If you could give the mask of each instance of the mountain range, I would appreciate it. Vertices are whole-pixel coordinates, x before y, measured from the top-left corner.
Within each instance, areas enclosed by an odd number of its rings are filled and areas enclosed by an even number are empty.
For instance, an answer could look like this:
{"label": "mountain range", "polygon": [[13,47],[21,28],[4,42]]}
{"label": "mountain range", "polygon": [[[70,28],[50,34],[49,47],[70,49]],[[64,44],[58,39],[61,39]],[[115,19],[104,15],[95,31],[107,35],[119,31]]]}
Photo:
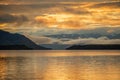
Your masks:
{"label": "mountain range", "polygon": [[59,39],[64,38],[72,39],[85,38],[93,38],[106,37],[110,39],[120,39],[120,29],[119,28],[115,28],[105,27],[103,28],[90,29],[86,30],[80,30],[70,33],[55,34],[51,35],[45,35],[46,37],[50,37]]}
{"label": "mountain range", "polygon": [[[69,45],[65,44],[67,45],[61,44],[44,44],[38,45],[31,40],[25,36],[21,34],[15,33],[11,33],[6,31],[0,30],[0,50],[51,50],[51,48],[54,49],[58,50],[61,49],[61,50],[65,49],[70,50],[89,50],[93,49],[97,50],[101,49],[102,50],[107,49],[112,50],[116,50],[120,49],[120,45],[114,44],[116,45],[112,44],[104,45],[99,44],[95,45],[96,44],[86,45],[79,45],[81,44],[75,45],[73,43],[73,46]],[[68,37],[69,39],[70,37],[74,38],[81,37],[80,35],[82,34],[78,34],[75,36],[71,34],[65,34],[68,35],[64,38]],[[54,35],[54,36],[59,38],[66,36],[64,34],[64,36],[61,34],[62,35],[58,34],[60,35]],[[96,35],[98,36],[97,33]],[[119,35],[118,38],[119,40]],[[52,34],[51,36],[53,36]],[[95,38],[95,35],[94,36]]]}

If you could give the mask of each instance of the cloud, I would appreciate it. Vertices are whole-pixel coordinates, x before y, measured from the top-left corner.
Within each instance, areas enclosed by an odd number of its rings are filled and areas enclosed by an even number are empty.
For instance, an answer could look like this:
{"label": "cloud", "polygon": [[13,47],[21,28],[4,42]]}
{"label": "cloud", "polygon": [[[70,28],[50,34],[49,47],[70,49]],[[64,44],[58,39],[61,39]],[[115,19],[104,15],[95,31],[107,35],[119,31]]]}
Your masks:
{"label": "cloud", "polygon": [[[65,29],[84,29],[97,28],[103,26],[114,27],[118,27],[120,25],[119,20],[120,22],[120,8],[117,8],[113,7],[115,4],[115,6],[119,6],[119,2],[103,2],[105,3],[101,2],[89,3],[85,2],[87,3],[76,3],[72,4],[74,3],[69,3],[69,7],[68,5],[67,7],[68,3],[67,4],[63,3],[60,4],[64,6],[57,5],[59,6],[54,6],[45,10],[46,13],[43,13],[43,15],[37,15],[35,18],[35,19],[38,23],[42,23],[41,24],[46,26],[47,27],[55,27]],[[98,6],[96,5],[101,5],[101,7],[99,8],[94,6]],[[109,6],[113,6],[111,7],[113,8],[109,7]],[[92,5],[93,7],[90,6]]]}
{"label": "cloud", "polygon": [[40,23],[49,27],[51,25],[55,24],[56,22],[56,18],[52,17],[42,16],[38,16],[34,18],[36,19],[35,20]]}
{"label": "cloud", "polygon": [[106,37],[101,37],[97,38],[82,38],[76,39],[72,39],[68,41],[63,42],[62,44],[73,44],[71,45],[75,44],[79,45],[80,44],[120,44],[120,39],[110,39]]}
{"label": "cloud", "polygon": [[36,43],[39,44],[66,44],[73,45],[78,44],[76,45],[85,44],[120,44],[120,39],[110,39],[106,37],[92,38],[83,38],[73,39],[69,39],[65,38],[67,39],[63,38],[59,39],[53,38],[42,36],[37,36],[25,35]]}
{"label": "cloud", "polygon": [[78,44],[76,45],[81,44],[120,44],[120,39],[110,39],[106,37],[101,37],[97,38],[86,38],[72,39],[68,41],[64,42],[62,43],[64,44]]}
{"label": "cloud", "polygon": [[[9,26],[13,27],[15,23],[16,24],[23,24],[21,27],[24,29],[26,26],[30,28],[32,33],[33,28],[34,29],[39,29],[39,30],[44,27],[44,28],[49,29],[51,28],[52,29],[54,28],[58,30],[63,29],[72,30],[70,29],[78,30],[87,29],[91,29],[101,27],[119,27],[120,25],[120,8],[110,7],[108,7],[114,5],[119,7],[119,3],[112,0],[91,0],[85,0],[85,2],[82,0],[75,0],[77,1],[69,0],[63,0],[59,2],[58,0],[51,0],[54,1],[58,1],[56,2],[50,2],[47,0],[10,0],[11,1],[7,0],[3,1],[7,3],[7,1],[8,1],[9,4],[0,4],[0,12],[7,13],[7,15],[5,14],[2,16],[8,16],[8,18],[5,18],[5,20],[1,20],[1,17],[0,19],[1,27],[5,26],[7,24],[4,22],[10,23]],[[30,21],[29,22],[31,23],[26,24],[22,23],[27,21],[27,17],[28,17]],[[100,5],[104,5],[99,7],[96,7]],[[9,15],[10,17],[11,15],[11,19],[9,19]],[[41,2],[44,1],[46,2]],[[21,3],[24,2],[26,3]],[[24,17],[21,16],[23,15]],[[26,20],[25,18],[26,16]],[[12,23],[13,25],[11,25]],[[106,2],[103,2],[104,1]]]}
{"label": "cloud", "polygon": [[[71,14],[78,14],[78,15],[87,15],[87,14],[90,14],[90,12],[85,9],[81,7],[80,6],[82,6],[82,4],[76,4],[75,6],[72,5],[72,6],[69,7],[64,7],[64,10],[66,13],[71,13]],[[76,6],[79,6],[79,7],[76,7]],[[76,7],[76,8],[75,7]]]}
{"label": "cloud", "polygon": [[10,12],[15,13],[23,13],[21,14],[26,13],[27,13],[31,14],[31,13],[28,12],[32,12],[32,14],[33,16],[33,12],[35,15],[36,11],[39,12],[39,15],[45,13],[59,13],[57,12],[61,13],[60,12],[66,13],[64,12],[68,13],[79,14],[88,14],[87,10],[86,12],[85,9],[80,8],[80,9],[73,8],[73,6],[79,6],[84,4],[80,3],[73,3],[75,4],[71,3],[53,3],[47,2],[49,3],[45,3],[33,4],[6,4],[8,5],[4,4],[1,4],[0,6],[0,10],[4,12],[7,12],[12,13]]}
{"label": "cloud", "polygon": [[107,1],[105,2],[113,1],[117,1],[115,0],[0,0],[0,2],[5,3],[13,4],[16,3],[20,3],[18,4],[22,3],[20,4],[29,3],[35,3],[48,2],[100,2]]}
{"label": "cloud", "polygon": [[79,14],[80,15],[67,13],[51,14],[46,14],[42,16],[41,14],[41,16],[37,16],[35,17],[35,21],[36,21],[41,24],[47,27],[51,27],[66,29],[88,29],[101,27],[105,26],[110,27],[118,27],[120,25],[119,21],[120,21],[119,17],[120,18],[119,14],[118,16],[119,12],[120,11],[118,11],[114,9],[113,8],[114,12],[111,11],[99,10],[94,9],[93,11],[88,10],[90,11],[90,14],[83,14],[85,15]]}
{"label": "cloud", "polygon": [[6,14],[0,14],[0,22],[1,24],[4,23],[2,24],[7,23],[12,23],[21,24],[29,20],[28,19],[28,18],[23,15],[18,15]]}
{"label": "cloud", "polygon": [[86,25],[78,21],[70,20],[66,21],[60,23],[60,28],[67,29],[83,29],[87,26]]}
{"label": "cloud", "polygon": [[35,19],[36,22],[43,25],[44,26],[52,28],[68,29],[81,29],[86,28],[86,26],[85,19],[87,18],[84,18],[78,15],[77,17],[77,15],[69,14],[46,14],[42,16],[36,16]]}
{"label": "cloud", "polygon": [[92,5],[91,8],[100,8],[104,7],[111,8],[120,8],[120,2],[119,1],[117,2],[109,2],[103,3],[103,2]]}

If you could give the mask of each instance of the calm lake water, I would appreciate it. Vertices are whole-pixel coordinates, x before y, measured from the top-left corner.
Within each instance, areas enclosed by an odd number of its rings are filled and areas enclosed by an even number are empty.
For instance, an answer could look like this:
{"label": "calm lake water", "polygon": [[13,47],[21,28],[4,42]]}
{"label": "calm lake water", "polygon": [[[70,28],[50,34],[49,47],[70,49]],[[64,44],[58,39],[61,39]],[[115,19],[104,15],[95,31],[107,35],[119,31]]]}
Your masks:
{"label": "calm lake water", "polygon": [[120,80],[120,51],[95,51],[92,50],[88,51],[0,51],[0,80]]}

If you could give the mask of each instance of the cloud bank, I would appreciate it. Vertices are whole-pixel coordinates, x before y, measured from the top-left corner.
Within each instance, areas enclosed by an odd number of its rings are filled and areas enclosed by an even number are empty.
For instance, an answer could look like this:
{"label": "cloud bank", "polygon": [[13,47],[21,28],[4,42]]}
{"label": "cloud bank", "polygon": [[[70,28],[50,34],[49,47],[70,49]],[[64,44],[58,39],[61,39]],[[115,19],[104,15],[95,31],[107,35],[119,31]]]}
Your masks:
{"label": "cloud bank", "polygon": [[35,43],[40,44],[66,44],[75,45],[79,45],[83,44],[81,45],[85,44],[83,45],[90,44],[120,44],[120,39],[110,39],[106,37],[92,38],[84,38],[72,39],[62,38],[60,39],[47,37],[43,36],[38,36],[40,37],[36,36],[32,36],[28,35],[27,37],[34,41]]}

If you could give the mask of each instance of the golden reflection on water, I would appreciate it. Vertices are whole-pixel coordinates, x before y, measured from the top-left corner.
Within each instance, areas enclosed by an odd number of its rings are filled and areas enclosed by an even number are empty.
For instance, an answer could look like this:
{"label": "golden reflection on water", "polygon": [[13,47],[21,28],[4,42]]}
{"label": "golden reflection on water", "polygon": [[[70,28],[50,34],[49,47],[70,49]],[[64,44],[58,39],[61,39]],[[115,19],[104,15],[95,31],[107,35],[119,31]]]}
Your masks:
{"label": "golden reflection on water", "polygon": [[[99,65],[96,65],[96,63],[91,62],[91,64],[82,63],[81,61],[80,64],[77,60],[74,62],[68,63],[70,64],[66,63],[63,59],[62,62],[60,62],[53,60],[53,62],[50,62],[48,66],[46,68],[46,72],[44,74],[45,80],[120,80],[120,68],[119,70],[120,65],[118,66],[112,65],[108,65],[99,67]],[[100,65],[102,65],[101,63]]]}
{"label": "golden reflection on water", "polygon": [[69,56],[37,56],[35,54],[27,56],[17,56],[18,53],[16,53],[16,56],[12,56],[14,57],[7,55],[0,55],[0,80],[120,80],[120,55],[111,55],[113,56],[108,55],[94,56],[71,56],[70,57],[68,53],[67,55]]}
{"label": "golden reflection on water", "polygon": [[0,79],[4,80],[5,78],[7,68],[6,67],[6,62],[5,61],[0,59]]}
{"label": "golden reflection on water", "polygon": [[20,56],[24,56],[23,57],[27,56],[27,57],[32,55],[35,56],[54,56],[52,57],[61,56],[94,56],[109,55],[120,55],[120,51],[118,50],[49,50],[51,51],[47,50],[41,50],[43,51],[35,50],[18,50],[20,51],[14,50],[13,51],[7,50],[3,50],[1,51],[0,52],[0,56],[5,57],[10,56],[8,57],[13,57],[18,56],[16,57]]}

